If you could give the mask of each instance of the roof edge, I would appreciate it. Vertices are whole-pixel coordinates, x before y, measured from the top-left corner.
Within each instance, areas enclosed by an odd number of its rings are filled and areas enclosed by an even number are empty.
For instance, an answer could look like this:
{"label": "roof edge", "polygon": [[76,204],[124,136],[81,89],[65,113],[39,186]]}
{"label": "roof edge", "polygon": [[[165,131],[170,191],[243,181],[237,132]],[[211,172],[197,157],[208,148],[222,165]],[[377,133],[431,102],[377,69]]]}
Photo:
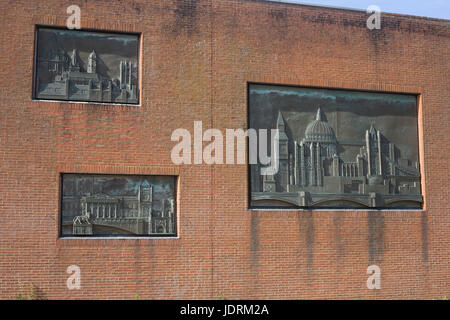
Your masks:
{"label": "roof edge", "polygon": [[[287,2],[276,0],[240,0],[243,1],[247,1],[263,3],[279,5],[292,6],[300,6],[316,8],[322,8],[336,10],[357,12],[367,14],[366,10],[353,8],[343,7],[337,6],[323,5],[313,4],[305,2],[294,3],[292,2]],[[397,17],[413,19],[429,21],[433,22],[437,22],[450,23],[450,19],[435,18],[433,17],[419,16],[407,14],[395,13],[381,11],[382,14]]]}

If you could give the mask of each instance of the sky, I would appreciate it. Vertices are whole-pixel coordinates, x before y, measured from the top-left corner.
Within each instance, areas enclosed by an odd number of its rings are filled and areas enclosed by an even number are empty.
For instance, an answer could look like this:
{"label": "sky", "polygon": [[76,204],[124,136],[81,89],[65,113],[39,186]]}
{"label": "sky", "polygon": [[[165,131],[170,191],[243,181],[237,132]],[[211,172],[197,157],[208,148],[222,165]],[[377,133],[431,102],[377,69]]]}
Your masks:
{"label": "sky", "polygon": [[376,5],[384,12],[396,13],[444,19],[450,20],[450,0],[303,0],[268,0],[270,1],[279,2],[300,3],[316,5],[321,5],[366,10],[371,5]]}

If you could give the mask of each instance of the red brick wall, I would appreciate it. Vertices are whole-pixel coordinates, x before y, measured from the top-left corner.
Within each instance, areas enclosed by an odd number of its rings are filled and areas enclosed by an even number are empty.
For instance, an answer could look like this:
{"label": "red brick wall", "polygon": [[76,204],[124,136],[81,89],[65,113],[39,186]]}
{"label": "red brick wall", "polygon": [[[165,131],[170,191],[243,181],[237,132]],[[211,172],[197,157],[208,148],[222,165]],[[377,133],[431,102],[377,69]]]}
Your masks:
{"label": "red brick wall", "polygon": [[[137,293],[140,298],[271,298],[275,299],[334,298],[441,298],[450,295],[450,235],[449,174],[450,28],[450,21],[382,14],[382,30],[369,31],[365,25],[368,15],[360,12],[248,0],[70,1],[0,1],[0,13],[3,26],[0,39],[2,72],[0,79],[0,298],[13,298],[20,290],[20,282],[27,288],[33,282],[38,298],[99,298],[133,299]],[[247,128],[247,82],[258,82],[412,93],[420,94],[419,113],[420,154],[426,204],[423,211],[358,211],[248,210],[247,165],[172,165],[170,133],[177,128],[188,128],[192,133],[194,120],[203,120],[203,128]],[[35,24],[64,26],[67,18],[66,9],[71,3],[81,6],[81,28],[142,32],[142,105],[138,107],[56,102],[31,101]],[[58,239],[59,172],[179,174],[178,214],[179,239]],[[366,268],[375,263],[381,268],[382,290],[368,290]],[[66,268],[74,263],[81,268],[81,290],[68,290]]]}

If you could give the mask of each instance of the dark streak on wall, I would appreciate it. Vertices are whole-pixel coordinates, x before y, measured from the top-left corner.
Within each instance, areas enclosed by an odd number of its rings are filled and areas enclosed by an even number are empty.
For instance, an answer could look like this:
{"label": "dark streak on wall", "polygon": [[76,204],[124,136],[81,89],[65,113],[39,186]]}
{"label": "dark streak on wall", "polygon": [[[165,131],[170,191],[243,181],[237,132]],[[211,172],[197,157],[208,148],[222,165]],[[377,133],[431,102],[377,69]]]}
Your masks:
{"label": "dark streak on wall", "polygon": [[384,245],[384,217],[382,213],[377,211],[368,211],[367,219],[368,229],[368,240],[369,262],[372,263],[379,263],[383,261]]}

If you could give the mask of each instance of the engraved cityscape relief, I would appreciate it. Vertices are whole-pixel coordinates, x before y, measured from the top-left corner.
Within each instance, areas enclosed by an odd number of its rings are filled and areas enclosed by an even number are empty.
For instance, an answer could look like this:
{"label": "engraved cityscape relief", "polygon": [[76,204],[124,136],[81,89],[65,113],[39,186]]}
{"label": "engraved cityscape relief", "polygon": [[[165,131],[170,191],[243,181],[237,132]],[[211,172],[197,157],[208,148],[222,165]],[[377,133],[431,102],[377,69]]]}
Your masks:
{"label": "engraved cityscape relief", "polygon": [[138,76],[138,49],[139,39],[137,35],[80,31],[46,28],[38,28],[37,37],[36,71],[34,89],[34,97],[38,99],[61,100],[112,103],[135,104],[139,103]]}
{"label": "engraved cityscape relief", "polygon": [[258,164],[250,166],[251,207],[370,208],[422,208],[421,182],[419,169],[416,96],[395,94],[260,85],[249,85],[249,105],[250,129],[279,129],[279,171],[272,175],[261,175],[262,166]]}
{"label": "engraved cityscape relief", "polygon": [[62,174],[62,236],[87,236],[91,235],[104,236],[130,235],[149,236],[176,236],[175,176],[133,176],[111,175]]}

